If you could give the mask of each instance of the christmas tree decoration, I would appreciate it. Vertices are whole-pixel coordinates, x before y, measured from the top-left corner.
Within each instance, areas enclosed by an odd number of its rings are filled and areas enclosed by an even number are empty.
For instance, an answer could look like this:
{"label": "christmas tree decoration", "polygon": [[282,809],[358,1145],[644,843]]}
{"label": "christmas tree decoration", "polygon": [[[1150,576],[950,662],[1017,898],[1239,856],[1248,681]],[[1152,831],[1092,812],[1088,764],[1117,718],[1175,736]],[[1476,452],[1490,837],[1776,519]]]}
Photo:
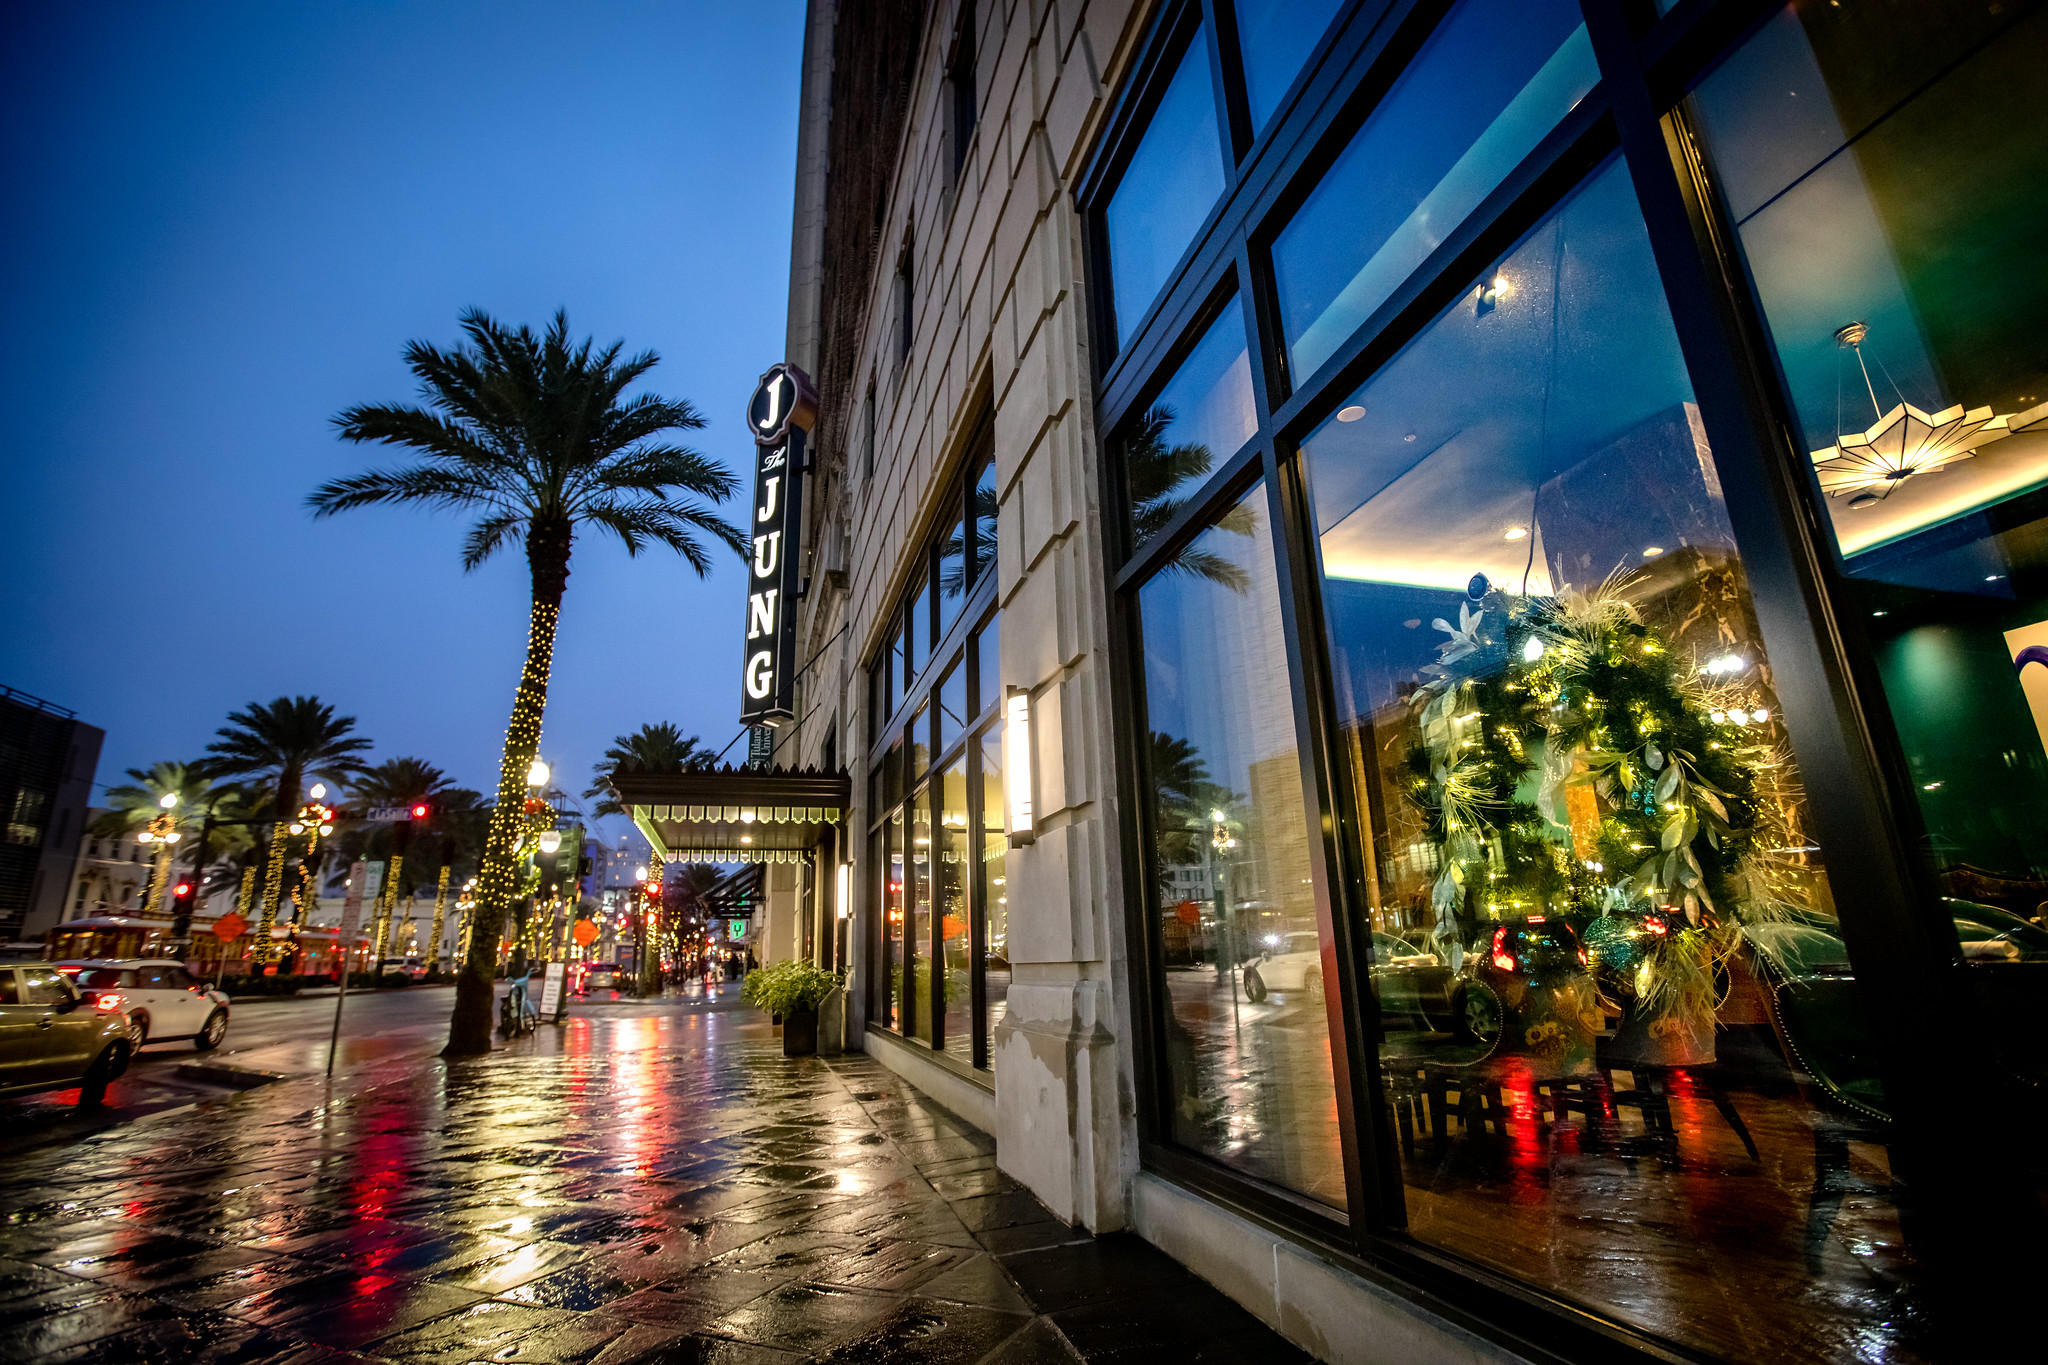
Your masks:
{"label": "christmas tree decoration", "polygon": [[1470,923],[1557,919],[1578,925],[1584,970],[1509,986],[1502,999],[1515,1016],[1522,1049],[1552,1074],[1572,1074],[1611,1013],[1623,1019],[1615,1044],[1643,1064],[1688,1065],[1712,1060],[1714,1016],[1726,987],[1725,960],[1749,941],[1746,928],[1813,913],[1788,765],[1769,720],[1776,710],[1755,664],[1729,644],[1741,638],[1715,608],[1740,596],[1709,571],[1690,581],[1699,590],[1680,628],[1714,643],[1703,662],[1646,619],[1630,596],[1651,586],[1641,571],[1627,571],[1589,590],[1510,598],[1477,578],[1455,625],[1441,617],[1433,624],[1448,637],[1411,696],[1417,734],[1407,756],[1408,790],[1438,856],[1431,896],[1434,948],[1461,943]]}

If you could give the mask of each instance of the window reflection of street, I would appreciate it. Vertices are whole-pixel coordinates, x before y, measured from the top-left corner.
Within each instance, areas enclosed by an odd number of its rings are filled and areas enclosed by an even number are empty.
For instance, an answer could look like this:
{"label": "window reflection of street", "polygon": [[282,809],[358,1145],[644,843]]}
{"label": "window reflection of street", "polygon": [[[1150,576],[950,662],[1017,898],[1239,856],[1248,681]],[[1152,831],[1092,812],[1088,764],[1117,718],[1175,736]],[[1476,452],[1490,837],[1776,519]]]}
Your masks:
{"label": "window reflection of street", "polygon": [[1169,1030],[1187,1057],[1187,1083],[1180,1087],[1182,1139],[1253,1173],[1336,1207],[1344,1207],[1343,1173],[1334,1091],[1330,1084],[1303,1085],[1302,1078],[1331,1076],[1326,1007],[1303,992],[1270,992],[1262,1002],[1251,1003],[1211,968],[1169,971],[1165,978],[1171,1005]]}

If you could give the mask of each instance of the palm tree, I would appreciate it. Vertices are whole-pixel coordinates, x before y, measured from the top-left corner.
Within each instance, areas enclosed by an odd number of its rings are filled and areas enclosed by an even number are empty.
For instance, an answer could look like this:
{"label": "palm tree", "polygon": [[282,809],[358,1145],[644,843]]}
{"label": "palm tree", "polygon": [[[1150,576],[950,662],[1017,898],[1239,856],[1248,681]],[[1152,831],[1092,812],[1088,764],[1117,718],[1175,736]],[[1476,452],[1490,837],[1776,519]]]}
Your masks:
{"label": "palm tree", "polygon": [[475,513],[462,558],[465,570],[474,570],[507,544],[522,541],[530,570],[532,599],[526,658],[513,703],[479,885],[469,955],[461,972],[445,1056],[488,1052],[496,946],[515,892],[515,862],[523,824],[525,777],[537,753],[556,628],[577,530],[609,531],[633,555],[650,542],[671,548],[702,576],[710,567],[708,540],[745,555],[747,538],[711,508],[737,493],[738,481],[724,467],[691,450],[656,438],[667,432],[700,428],[704,421],[691,404],[650,395],[622,396],[658,362],[651,350],[621,360],[621,342],[597,351],[589,340],[572,344],[565,313],[558,311],[544,336],[508,328],[477,309],[460,318],[468,343],[448,350],[417,340],[405,352],[428,406],[372,405],[352,407],[334,419],[344,440],[403,447],[424,457],[422,463],[329,481],[308,499],[318,518],[373,504],[406,503]]}
{"label": "palm tree", "polygon": [[593,769],[593,785],[583,793],[585,799],[599,798],[592,817],[627,814],[616,792],[613,779],[620,774],[673,774],[710,768],[716,757],[703,747],[698,736],[684,736],[676,725],[668,722],[645,724],[635,733],[618,736]]}
{"label": "palm tree", "polygon": [[[234,784],[214,783],[206,763],[187,764],[167,761],[154,764],[148,769],[126,769],[130,782],[107,789],[108,810],[94,820],[88,831],[96,837],[119,839],[147,827],[152,820],[168,811],[182,829],[192,828],[209,816],[238,820],[247,814],[244,789]],[[233,855],[253,842],[246,826],[228,825],[214,830],[209,841],[208,855]],[[168,844],[159,857],[175,857],[175,850]],[[177,798],[168,809],[161,803],[165,796]]]}
{"label": "palm tree", "polygon": [[228,724],[216,731],[220,738],[208,746],[208,770],[221,777],[259,777],[275,786],[274,812],[279,819],[289,819],[301,805],[303,784],[310,777],[340,786],[364,767],[357,755],[371,747],[371,740],[351,733],[356,725],[355,717],[335,716],[333,707],[311,696],[279,697],[269,704],[253,703],[229,715]]}
{"label": "palm tree", "polygon": [[[1144,413],[1122,445],[1127,495],[1131,506],[1132,543],[1140,547],[1167,527],[1186,505],[1185,491],[1196,486],[1212,467],[1214,457],[1207,444],[1166,444],[1166,433],[1176,418],[1172,408],[1156,404]],[[1218,554],[1189,546],[1170,558],[1162,573],[1184,573],[1209,580],[1242,595],[1250,584],[1245,570]],[[1215,529],[1242,536],[1253,535],[1255,520],[1247,508],[1233,506],[1214,522]]]}

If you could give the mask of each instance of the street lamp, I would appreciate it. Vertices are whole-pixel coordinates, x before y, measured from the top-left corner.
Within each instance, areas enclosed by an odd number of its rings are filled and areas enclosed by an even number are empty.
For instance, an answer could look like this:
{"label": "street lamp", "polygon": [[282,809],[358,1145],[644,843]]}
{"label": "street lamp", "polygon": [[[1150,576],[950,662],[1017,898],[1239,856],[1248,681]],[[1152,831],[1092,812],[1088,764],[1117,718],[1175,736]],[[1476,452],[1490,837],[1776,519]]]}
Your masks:
{"label": "street lamp", "polygon": [[161,905],[172,855],[171,846],[178,842],[180,836],[172,810],[179,802],[178,794],[167,792],[157,800],[162,813],[151,819],[146,829],[137,835],[138,844],[155,843],[161,845],[157,855],[143,912],[145,916],[153,915]]}
{"label": "street lamp", "polygon": [[536,788],[544,788],[548,783],[550,776],[550,770],[547,764],[540,758],[536,756],[529,769],[526,778],[527,785]]}
{"label": "street lamp", "polygon": [[562,843],[562,837],[560,831],[552,828],[541,832],[538,837],[538,846],[541,852],[546,855],[553,855],[557,853]]}

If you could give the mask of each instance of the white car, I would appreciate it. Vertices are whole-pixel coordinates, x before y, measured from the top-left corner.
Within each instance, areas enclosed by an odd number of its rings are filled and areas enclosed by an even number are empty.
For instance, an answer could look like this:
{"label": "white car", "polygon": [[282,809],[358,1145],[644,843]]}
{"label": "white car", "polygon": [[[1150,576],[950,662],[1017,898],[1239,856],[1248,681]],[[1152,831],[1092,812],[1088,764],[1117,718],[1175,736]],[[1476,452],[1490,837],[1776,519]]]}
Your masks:
{"label": "white car", "polygon": [[230,1016],[228,997],[191,975],[182,963],[169,959],[125,959],[117,960],[70,960],[51,964],[71,980],[99,1012],[119,1010],[126,1019],[131,1053],[149,1042],[190,1039],[198,1050],[211,1051],[223,1042]]}

